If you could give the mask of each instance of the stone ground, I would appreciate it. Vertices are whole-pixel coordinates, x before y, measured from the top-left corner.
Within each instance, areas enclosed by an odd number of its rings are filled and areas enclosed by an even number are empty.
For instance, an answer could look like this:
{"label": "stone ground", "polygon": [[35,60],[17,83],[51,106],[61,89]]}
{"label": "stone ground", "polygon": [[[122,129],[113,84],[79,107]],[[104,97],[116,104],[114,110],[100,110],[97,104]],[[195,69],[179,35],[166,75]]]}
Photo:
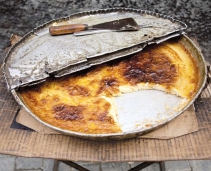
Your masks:
{"label": "stone ground", "polygon": [[[34,28],[52,19],[69,15],[73,13],[97,9],[116,7],[124,7],[133,8],[152,11],[172,16],[184,22],[188,25],[187,31],[188,35],[197,39],[204,55],[205,59],[211,63],[211,7],[211,0],[194,0],[190,1],[186,0],[173,0],[171,1],[165,0],[112,0],[108,1],[104,0],[57,0],[52,1],[48,0],[0,0],[0,62],[3,60],[2,55],[3,51],[9,44],[9,39],[12,33],[22,36]],[[53,159],[33,158],[26,158],[0,154],[0,171],[74,171],[76,170],[62,163],[56,163]],[[211,171],[211,160],[205,160],[201,161],[197,160],[189,160],[185,161],[171,161],[165,162],[166,171]],[[91,171],[120,171],[127,170],[131,167],[133,167],[138,164],[137,162],[123,163],[87,163],[79,163]],[[146,171],[159,171],[159,165],[156,163],[143,170]]]}
{"label": "stone ground", "polygon": [[[0,171],[76,171],[76,169],[72,168],[69,166],[61,162],[58,162],[52,159],[34,158],[27,158],[15,156],[7,155],[0,154]],[[211,169],[211,161],[209,160],[187,160],[183,161],[166,161],[165,164],[166,171],[210,171]],[[125,171],[130,169],[141,163],[142,162],[118,162],[100,163],[80,162],[76,162],[87,169],[91,171]],[[155,163],[142,170],[145,171],[160,171],[159,163]]]}
{"label": "stone ground", "polygon": [[[34,158],[27,158],[15,156],[7,155],[0,154],[0,171],[76,171],[76,169],[72,168],[69,166],[61,162],[58,162],[52,159]],[[211,161],[209,160],[187,160],[183,161],[168,161],[164,162],[166,171],[210,171],[211,169]],[[76,162],[87,169],[91,171],[125,171],[130,169],[141,163],[142,162],[120,162],[100,163],[80,162]],[[155,163],[142,170],[145,171],[160,171],[159,163]]]}

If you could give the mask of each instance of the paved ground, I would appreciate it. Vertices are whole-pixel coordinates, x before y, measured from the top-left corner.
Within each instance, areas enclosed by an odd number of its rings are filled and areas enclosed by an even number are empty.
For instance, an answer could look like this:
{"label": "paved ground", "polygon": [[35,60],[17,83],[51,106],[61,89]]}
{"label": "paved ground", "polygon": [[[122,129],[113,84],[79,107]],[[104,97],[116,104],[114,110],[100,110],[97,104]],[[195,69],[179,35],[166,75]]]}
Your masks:
{"label": "paved ground", "polygon": [[[0,154],[0,171],[76,171],[76,169],[72,168],[61,162],[58,162],[52,159],[34,158],[27,158],[15,156],[7,155]],[[166,171],[210,171],[211,169],[211,160],[188,160],[184,161],[171,161],[165,162],[165,165]],[[125,171],[141,163],[142,162],[122,162],[102,163],[77,162],[79,164],[91,171]],[[142,170],[145,171],[160,171],[159,164],[155,163],[144,169]]]}

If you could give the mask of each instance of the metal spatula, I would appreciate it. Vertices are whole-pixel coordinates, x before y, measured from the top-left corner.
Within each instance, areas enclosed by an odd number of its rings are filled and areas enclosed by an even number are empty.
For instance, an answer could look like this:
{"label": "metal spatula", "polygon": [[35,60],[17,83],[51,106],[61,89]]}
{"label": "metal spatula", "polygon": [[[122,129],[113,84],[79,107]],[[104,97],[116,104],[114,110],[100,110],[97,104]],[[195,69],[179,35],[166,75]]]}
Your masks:
{"label": "metal spatula", "polygon": [[139,30],[139,27],[135,20],[132,18],[123,18],[125,19],[121,19],[108,22],[98,24],[90,26],[89,26],[86,24],[75,24],[56,26],[51,26],[49,29],[50,34],[53,35],[57,35],[68,34],[77,32],[87,30],[104,30],[121,31],[134,31]]}

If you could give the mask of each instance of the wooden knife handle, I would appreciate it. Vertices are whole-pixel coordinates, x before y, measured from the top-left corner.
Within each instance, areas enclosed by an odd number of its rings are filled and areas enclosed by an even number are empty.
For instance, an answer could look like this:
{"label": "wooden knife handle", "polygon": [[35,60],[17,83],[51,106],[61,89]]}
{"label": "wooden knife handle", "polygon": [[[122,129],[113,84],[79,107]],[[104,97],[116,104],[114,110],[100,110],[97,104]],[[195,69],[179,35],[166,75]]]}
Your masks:
{"label": "wooden knife handle", "polygon": [[52,25],[49,29],[50,34],[53,35],[59,35],[72,33],[82,31],[87,29],[88,27],[88,25],[84,24],[71,24],[69,25],[53,26]]}

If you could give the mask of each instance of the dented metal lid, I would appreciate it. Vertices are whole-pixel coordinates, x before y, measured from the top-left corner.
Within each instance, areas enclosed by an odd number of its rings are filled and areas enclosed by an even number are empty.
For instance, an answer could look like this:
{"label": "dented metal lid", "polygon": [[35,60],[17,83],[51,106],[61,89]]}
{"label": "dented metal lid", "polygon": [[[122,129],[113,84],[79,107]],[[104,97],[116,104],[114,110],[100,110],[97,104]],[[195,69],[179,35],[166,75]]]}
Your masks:
{"label": "dented metal lid", "polygon": [[[116,8],[100,10],[79,13],[75,14],[48,22],[25,35],[21,40],[14,45],[8,53],[4,61],[4,65],[3,70],[9,90],[30,84],[35,84],[44,80],[51,75],[58,77],[64,75],[84,69],[94,65],[135,53],[142,50],[147,44],[155,43],[159,43],[170,38],[183,34],[183,30],[186,29],[186,25],[183,23],[168,16],[152,12],[133,9]],[[137,31],[113,32],[104,32],[96,34],[91,34],[84,36],[75,36],[72,34],[57,36],[51,36],[49,33],[49,27],[53,25],[58,25],[84,23],[91,25],[129,17],[133,17],[141,29]]]}

